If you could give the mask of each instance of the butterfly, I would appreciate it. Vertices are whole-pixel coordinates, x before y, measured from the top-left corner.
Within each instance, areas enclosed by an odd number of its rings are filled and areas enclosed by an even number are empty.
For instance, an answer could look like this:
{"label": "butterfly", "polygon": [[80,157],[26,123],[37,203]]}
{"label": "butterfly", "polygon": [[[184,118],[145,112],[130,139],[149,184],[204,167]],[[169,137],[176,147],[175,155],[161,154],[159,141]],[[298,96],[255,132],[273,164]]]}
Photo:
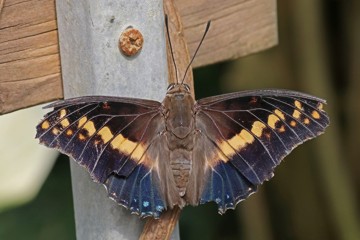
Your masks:
{"label": "butterfly", "polygon": [[[109,197],[132,212],[144,217],[151,216],[157,219],[164,210],[175,206],[198,205],[213,201],[217,203],[219,214],[233,208],[240,202],[256,191],[258,186],[273,176],[274,168],[298,145],[323,133],[329,122],[329,117],[323,109],[325,100],[306,94],[287,90],[258,90],[238,92],[205,98],[195,101],[187,84],[183,83],[183,81],[170,84],[163,102],[141,99],[104,96],[87,96],[64,100],[50,104],[45,108],[53,108],[38,125],[36,137],[47,147],[54,148],[69,156],[86,169],[94,181],[102,184],[106,187]],[[210,26],[208,21],[205,32],[184,75],[186,74]],[[172,50],[169,31],[167,31],[171,52]],[[176,64],[172,53],[176,73]],[[165,22],[168,30],[167,16]]]}
{"label": "butterfly", "polygon": [[205,98],[195,101],[190,93],[190,87],[186,84],[169,84],[165,98],[162,103],[150,100],[129,98],[101,96],[91,96],[75,98],[56,102],[46,107],[54,109],[46,115],[37,127],[36,137],[47,147],[55,148],[72,158],[89,172],[93,180],[106,186],[110,198],[131,211],[143,217],[150,216],[158,218],[163,210],[176,206],[181,208],[187,205],[197,205],[212,201],[217,203],[219,213],[223,213],[228,209],[234,209],[237,204],[256,191],[258,185],[271,178],[275,167],[298,145],[321,134],[329,124],[329,118],[323,108],[325,101],[319,98],[302,93],[286,90],[258,90],[238,92]]}

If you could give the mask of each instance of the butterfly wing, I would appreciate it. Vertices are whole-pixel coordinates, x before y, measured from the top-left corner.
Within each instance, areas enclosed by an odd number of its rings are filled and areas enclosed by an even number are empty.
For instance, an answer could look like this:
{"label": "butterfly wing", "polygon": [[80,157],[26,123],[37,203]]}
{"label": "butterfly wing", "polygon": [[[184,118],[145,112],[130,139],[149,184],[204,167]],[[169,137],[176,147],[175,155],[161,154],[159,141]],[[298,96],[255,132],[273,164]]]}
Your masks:
{"label": "butterfly wing", "polygon": [[[74,159],[79,164],[87,169],[94,181],[102,183],[107,187],[110,197],[130,210],[143,216],[150,216],[158,217],[160,213],[167,205],[159,177],[158,166],[158,161],[170,156],[166,149],[160,150],[159,146],[164,140],[160,133],[165,130],[165,124],[160,111],[161,104],[155,101],[125,98],[107,97],[97,97],[91,96],[71,99],[54,103],[47,107],[54,107],[53,111],[49,112],[37,127],[37,136],[41,143],[49,147],[55,148]],[[159,155],[160,152],[164,153],[160,159]]]}
{"label": "butterfly wing", "polygon": [[[202,186],[197,189],[198,193],[192,193],[188,195],[197,195],[201,203],[215,201],[219,206],[219,212],[223,213],[226,209],[234,208],[237,203],[256,190],[256,186],[271,178],[275,168],[287,154],[300,144],[321,134],[329,124],[329,118],[323,110],[324,100],[308,95],[292,91],[276,90],[256,90],[222,95],[199,100],[195,105],[196,117],[197,138],[194,151],[194,163],[204,165],[204,171],[199,170],[197,175],[203,174],[203,183],[199,183],[197,177],[193,174],[190,180],[190,185],[195,183]],[[193,169],[199,169],[195,165]]]}

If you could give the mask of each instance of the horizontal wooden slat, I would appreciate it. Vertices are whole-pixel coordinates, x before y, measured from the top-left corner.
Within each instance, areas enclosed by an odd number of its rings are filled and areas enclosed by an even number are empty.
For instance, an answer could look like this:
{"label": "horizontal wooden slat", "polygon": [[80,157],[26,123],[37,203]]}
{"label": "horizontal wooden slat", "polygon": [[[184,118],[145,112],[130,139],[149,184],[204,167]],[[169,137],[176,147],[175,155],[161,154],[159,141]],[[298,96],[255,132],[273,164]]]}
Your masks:
{"label": "horizontal wooden slat", "polygon": [[191,55],[195,50],[203,33],[207,21],[211,20],[211,27],[207,36],[193,64],[193,67],[198,67],[226,60],[233,59],[266,49],[277,44],[278,40],[277,35],[276,4],[276,0],[200,0],[196,1],[190,0],[177,0],[177,5],[181,14],[185,31],[185,36]]}
{"label": "horizontal wooden slat", "polygon": [[[9,112],[29,106],[32,106],[44,102],[45,97],[50,100],[62,98],[62,88],[60,78],[60,73],[54,73],[56,74],[49,75],[42,77],[35,78],[30,81],[28,80],[16,81],[1,83],[0,88],[0,111],[5,113]],[[7,103],[11,100],[11,105]]]}
{"label": "horizontal wooden slat", "polygon": [[[0,114],[6,113],[41,103],[50,101],[63,97],[62,91],[55,8],[55,0],[4,0],[3,7],[0,11]],[[276,0],[225,0],[221,1],[215,0],[178,0],[176,3],[183,21],[184,33],[191,54],[193,54],[201,38],[207,21],[212,19],[212,25],[207,37],[192,66],[196,67],[244,56],[268,48],[277,44],[276,7]]]}
{"label": "horizontal wooden slat", "polygon": [[60,62],[58,46],[56,18],[54,4],[54,0],[32,0],[28,1],[14,0],[5,0],[3,7],[0,11],[0,114],[5,113],[61,98],[63,97],[60,70]]}

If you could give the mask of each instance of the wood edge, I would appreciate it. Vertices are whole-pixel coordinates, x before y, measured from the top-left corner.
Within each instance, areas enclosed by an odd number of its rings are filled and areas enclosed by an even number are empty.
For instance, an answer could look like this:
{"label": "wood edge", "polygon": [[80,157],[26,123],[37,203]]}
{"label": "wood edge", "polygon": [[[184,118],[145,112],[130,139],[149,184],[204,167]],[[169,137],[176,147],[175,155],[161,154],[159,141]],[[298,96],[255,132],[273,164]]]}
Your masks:
{"label": "wood edge", "polygon": [[[160,239],[170,239],[175,227],[178,222],[181,213],[181,209],[177,206],[173,208],[167,210],[161,214],[160,219],[155,219],[151,218],[146,221],[143,231],[139,239],[141,240]],[[186,41],[184,37],[182,24],[180,15],[173,0],[164,0],[164,12],[168,15],[169,19],[169,29],[173,28],[173,31],[170,31],[170,39],[180,38],[180,44],[173,44],[176,42],[172,40],[172,46],[173,48],[175,61],[179,62],[176,60],[181,59],[188,63],[190,62],[190,56]],[[176,76],[173,64],[169,44],[167,40],[167,58],[169,73],[169,83],[172,83],[176,81]],[[190,66],[189,72],[184,82],[190,86],[192,90],[192,94],[194,98],[194,84],[192,70]]]}
{"label": "wood edge", "polygon": [[1,16],[2,11],[4,4],[5,0],[0,0],[0,18]]}
{"label": "wood edge", "polygon": [[177,224],[181,213],[181,209],[176,206],[172,209],[170,209],[162,213],[159,219],[149,218],[146,222],[144,226],[143,231],[139,239],[140,240],[166,239],[170,239],[175,228]]}

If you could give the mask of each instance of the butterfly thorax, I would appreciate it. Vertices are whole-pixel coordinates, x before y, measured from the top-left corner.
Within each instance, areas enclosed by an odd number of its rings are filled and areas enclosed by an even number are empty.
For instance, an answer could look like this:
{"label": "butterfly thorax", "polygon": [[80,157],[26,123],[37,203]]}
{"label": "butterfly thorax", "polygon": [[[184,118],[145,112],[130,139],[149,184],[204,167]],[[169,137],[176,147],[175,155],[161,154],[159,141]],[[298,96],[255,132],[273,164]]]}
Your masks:
{"label": "butterfly thorax", "polygon": [[194,116],[193,112],[194,100],[189,91],[187,86],[181,85],[174,85],[173,88],[170,88],[163,102],[164,112],[166,127],[166,134],[167,142],[170,154],[170,166],[178,192],[181,197],[185,195],[187,185],[192,165],[192,153],[194,145]]}

